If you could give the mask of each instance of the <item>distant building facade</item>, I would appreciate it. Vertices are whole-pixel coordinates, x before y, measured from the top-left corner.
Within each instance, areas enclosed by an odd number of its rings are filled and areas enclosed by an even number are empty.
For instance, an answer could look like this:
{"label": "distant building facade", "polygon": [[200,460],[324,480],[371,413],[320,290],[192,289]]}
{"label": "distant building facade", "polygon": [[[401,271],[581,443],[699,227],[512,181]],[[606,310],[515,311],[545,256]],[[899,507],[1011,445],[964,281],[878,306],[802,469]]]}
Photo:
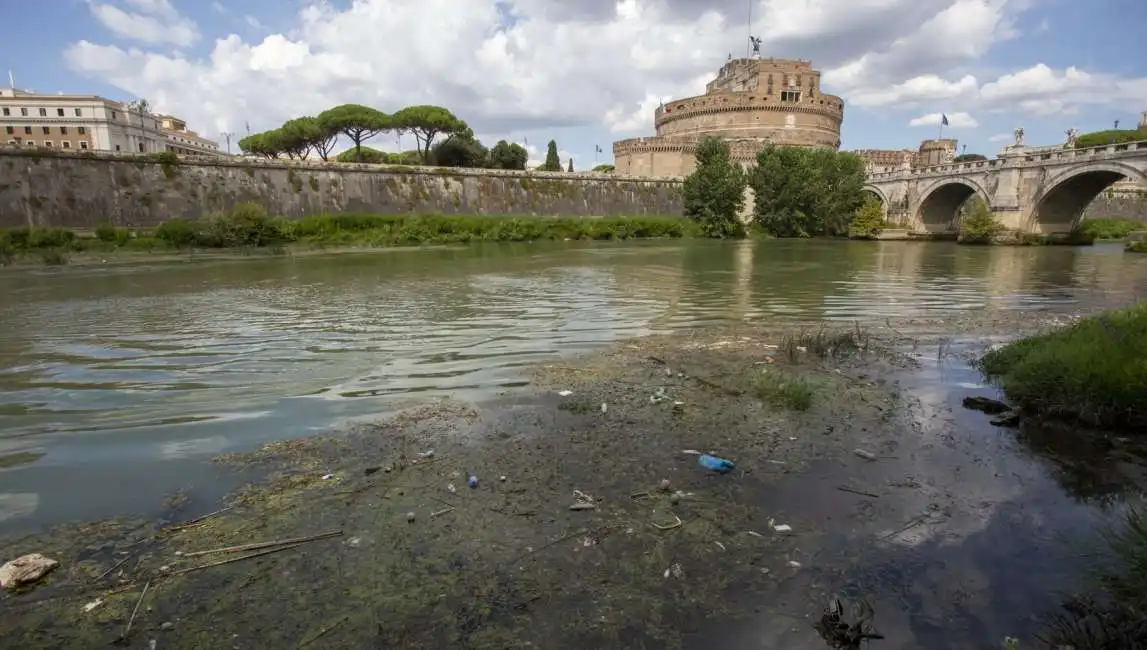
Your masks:
{"label": "distant building facade", "polygon": [[744,164],[754,164],[758,152],[770,142],[777,145],[839,149],[844,107],[840,97],[823,93],[820,84],[821,73],[805,60],[754,58],[730,59],[707,85],[704,95],[668,101],[653,113],[656,136],[623,140],[614,143],[615,172],[620,175],[643,177],[678,177],[688,175],[695,167],[696,146],[703,137],[714,136],[728,140],[733,158]]}
{"label": "distant building facade", "polygon": [[68,150],[131,153],[157,153],[171,151],[182,154],[223,155],[217,143],[186,129],[186,124],[177,118],[159,115],[95,95],[42,94],[14,88],[0,88],[0,144],[12,147],[36,147]]}
{"label": "distant building facade", "polygon": [[868,149],[851,151],[866,162],[866,168],[869,173],[881,173],[944,164],[952,161],[956,156],[958,141],[954,139],[929,139],[921,142],[919,149],[884,150]]}

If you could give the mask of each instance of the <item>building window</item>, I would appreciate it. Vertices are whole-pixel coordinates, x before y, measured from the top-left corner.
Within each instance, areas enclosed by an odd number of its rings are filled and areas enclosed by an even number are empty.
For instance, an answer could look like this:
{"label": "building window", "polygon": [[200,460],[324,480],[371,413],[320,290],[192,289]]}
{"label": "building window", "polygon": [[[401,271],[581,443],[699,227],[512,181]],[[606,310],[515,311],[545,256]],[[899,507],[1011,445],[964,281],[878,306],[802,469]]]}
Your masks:
{"label": "building window", "polygon": [[68,127],[64,126],[60,126],[60,132],[62,135],[66,135],[68,131]]}
{"label": "building window", "polygon": [[16,140],[8,140],[7,143],[9,145],[16,145],[18,144]]}
{"label": "building window", "polygon": [[6,126],[6,134],[10,135],[14,134],[14,127],[10,126]]}
{"label": "building window", "polygon": [[3,107],[2,112],[3,116],[10,116],[10,109],[7,107]]}
{"label": "building window", "polygon": [[45,140],[43,143],[43,147],[47,148],[51,148],[53,147],[53,143],[54,142]]}
{"label": "building window", "polygon": [[20,109],[21,113],[21,116],[28,116],[28,110],[25,106]]}
{"label": "building window", "polygon": [[116,152],[120,152],[121,150],[121,146],[117,144],[116,146],[115,144],[115,150]]}
{"label": "building window", "polygon": [[781,102],[799,102],[801,93],[798,91],[781,91]]}
{"label": "building window", "polygon": [[43,117],[47,117],[47,112],[46,108],[41,107],[40,109],[39,107],[39,115]]}
{"label": "building window", "polygon": [[50,127],[44,126],[46,127],[42,127],[42,133],[45,135],[50,135]]}
{"label": "building window", "polygon": [[68,141],[61,141],[61,148],[68,149],[70,148],[70,142]]}
{"label": "building window", "polygon": [[62,108],[58,108],[57,111],[57,116],[62,117],[65,115],[64,109]]}
{"label": "building window", "polygon": [[25,125],[24,130],[25,135],[31,135],[32,133],[32,127],[30,126],[26,126]]}
{"label": "building window", "polygon": [[78,128],[78,132],[81,136],[86,134],[86,127],[81,126],[76,128]]}
{"label": "building window", "polygon": [[118,119],[118,115],[116,111],[112,111],[111,116],[113,120]]}
{"label": "building window", "polygon": [[88,142],[86,141],[80,141],[79,144],[79,148],[82,150],[87,150],[88,148]]}
{"label": "building window", "polygon": [[24,144],[29,147],[35,147],[37,143],[33,140],[29,140]]}
{"label": "building window", "polygon": [[81,108],[75,108],[74,111],[74,115],[77,117],[81,117],[82,113]]}
{"label": "building window", "polygon": [[139,142],[141,143],[138,143],[138,151],[142,153],[145,151],[145,146],[143,142]]}

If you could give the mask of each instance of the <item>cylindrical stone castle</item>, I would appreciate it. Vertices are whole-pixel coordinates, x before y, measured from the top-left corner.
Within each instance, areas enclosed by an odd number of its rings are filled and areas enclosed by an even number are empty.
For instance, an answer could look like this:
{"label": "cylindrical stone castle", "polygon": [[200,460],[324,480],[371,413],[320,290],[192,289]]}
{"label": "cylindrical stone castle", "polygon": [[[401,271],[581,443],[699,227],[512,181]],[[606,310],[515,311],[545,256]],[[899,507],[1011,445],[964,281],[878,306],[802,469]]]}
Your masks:
{"label": "cylindrical stone castle", "polygon": [[676,177],[688,175],[694,169],[696,144],[702,137],[715,136],[727,139],[735,159],[746,164],[754,163],[757,151],[770,142],[783,146],[819,147],[839,149],[841,124],[843,119],[843,102],[838,96],[821,94],[819,70],[813,70],[810,61],[800,60],[747,58],[730,60],[708,84],[704,95],[671,101],[658,108],[653,115],[657,136],[616,141],[613,146],[616,174],[643,177]]}

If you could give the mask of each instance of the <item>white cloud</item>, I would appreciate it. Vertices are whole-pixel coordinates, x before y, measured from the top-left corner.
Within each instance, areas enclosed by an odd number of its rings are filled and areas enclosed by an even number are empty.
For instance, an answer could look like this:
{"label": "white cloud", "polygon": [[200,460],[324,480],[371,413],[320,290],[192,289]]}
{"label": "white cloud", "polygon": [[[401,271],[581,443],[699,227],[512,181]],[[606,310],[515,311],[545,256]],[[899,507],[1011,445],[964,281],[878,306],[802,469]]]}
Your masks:
{"label": "white cloud", "polygon": [[[965,112],[956,112],[946,115],[948,119],[948,127],[953,128],[976,128],[980,125],[972,116]],[[910,120],[909,125],[913,127],[926,126],[940,126],[943,118],[944,114],[940,113],[930,113]]]}
{"label": "white cloud", "polygon": [[[121,0],[132,12],[92,1],[93,15],[118,35],[145,44],[134,48],[84,39],[69,45],[64,54],[69,67],[150,100],[158,110],[179,114],[207,135],[242,130],[246,121],[257,131],[345,102],[365,103],[389,112],[410,104],[431,103],[450,107],[481,133],[521,141],[522,133],[548,139],[550,130],[598,124],[620,135],[652,132],[652,111],[664,99],[699,94],[729,53],[742,57],[745,45],[745,0],[583,0],[575,4],[564,0],[358,0],[344,5],[314,0],[299,11],[290,29],[254,41],[233,34],[217,39],[201,58],[161,51],[149,46],[184,45],[198,37],[194,23],[175,12],[168,0]],[[1051,72],[1069,91],[1025,71],[983,85],[962,67],[976,64],[997,42],[1017,37],[1017,22],[1032,0],[755,0],[753,30],[765,38],[761,52],[767,56],[804,56],[824,71],[824,90],[844,96],[854,110],[880,107],[915,108],[920,112],[979,112],[984,107],[1041,102],[1044,110],[1068,110],[1091,101],[1147,103],[1147,80],[1126,80],[1098,74]],[[1085,94],[1082,88],[1114,83],[1119,92]],[[570,144],[571,148],[591,151],[592,143]]]}
{"label": "white cloud", "polygon": [[1010,141],[1014,139],[1014,134],[1010,133],[1001,133],[990,136],[988,139],[988,141],[993,143]]}
{"label": "white cloud", "polygon": [[181,16],[167,0],[127,0],[128,4],[138,12],[128,11],[113,5],[89,1],[89,8],[96,20],[118,37],[151,45],[169,44],[184,47],[194,44],[201,37],[194,22]]}

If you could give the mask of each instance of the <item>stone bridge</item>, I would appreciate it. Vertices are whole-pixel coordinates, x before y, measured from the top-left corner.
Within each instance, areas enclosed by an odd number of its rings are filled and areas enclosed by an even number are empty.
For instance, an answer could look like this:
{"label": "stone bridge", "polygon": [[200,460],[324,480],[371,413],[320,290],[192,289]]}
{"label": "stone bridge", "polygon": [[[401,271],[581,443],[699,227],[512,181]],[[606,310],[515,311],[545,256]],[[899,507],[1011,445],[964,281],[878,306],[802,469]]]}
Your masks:
{"label": "stone bridge", "polygon": [[1080,149],[1009,147],[994,160],[955,163],[870,174],[865,190],[879,198],[891,224],[917,232],[953,232],[958,230],[960,209],[973,195],[983,199],[1000,222],[1009,230],[1027,233],[1053,234],[1069,232],[1077,227],[1087,206],[1110,185],[1125,178],[1147,186],[1147,140]]}

